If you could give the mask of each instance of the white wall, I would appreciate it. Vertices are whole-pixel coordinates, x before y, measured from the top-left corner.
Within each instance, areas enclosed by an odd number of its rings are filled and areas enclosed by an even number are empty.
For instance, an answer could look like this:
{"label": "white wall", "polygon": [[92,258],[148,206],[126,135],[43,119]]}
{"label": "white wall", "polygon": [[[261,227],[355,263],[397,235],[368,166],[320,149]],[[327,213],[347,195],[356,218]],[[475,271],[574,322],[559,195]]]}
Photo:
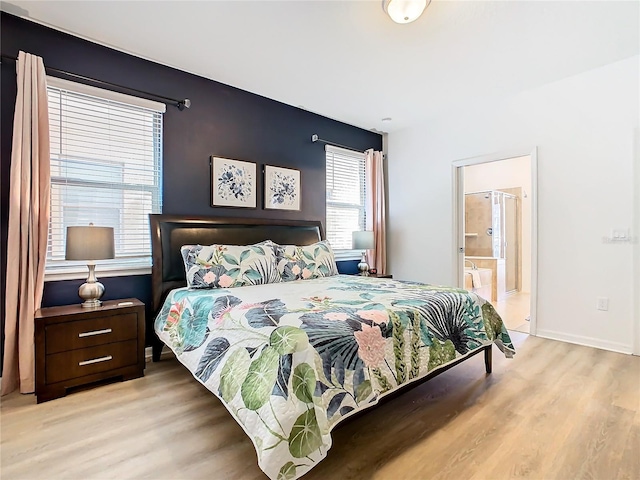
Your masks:
{"label": "white wall", "polygon": [[634,355],[640,355],[640,128],[636,128],[634,134],[634,149],[633,158],[635,183],[634,192],[634,204],[635,208],[633,233],[634,237],[634,266],[635,264],[633,295],[635,299],[635,344]]}
{"label": "white wall", "polygon": [[[464,110],[389,135],[389,271],[397,278],[453,285],[452,204],[452,161],[508,150],[529,153],[535,145],[538,149],[538,287],[537,335],[631,353],[633,347],[634,319],[633,253],[631,244],[605,244],[602,239],[614,228],[631,228],[634,215],[634,200],[633,135],[639,124],[639,55],[510,97],[480,100]],[[596,311],[597,296],[610,297],[609,312]]]}
{"label": "white wall", "polygon": [[468,166],[464,167],[464,192],[467,193],[522,187],[524,196],[521,200],[521,216],[520,221],[522,226],[520,244],[522,260],[522,279],[521,292],[530,292],[531,284],[531,174],[531,166],[530,155],[526,156]]}

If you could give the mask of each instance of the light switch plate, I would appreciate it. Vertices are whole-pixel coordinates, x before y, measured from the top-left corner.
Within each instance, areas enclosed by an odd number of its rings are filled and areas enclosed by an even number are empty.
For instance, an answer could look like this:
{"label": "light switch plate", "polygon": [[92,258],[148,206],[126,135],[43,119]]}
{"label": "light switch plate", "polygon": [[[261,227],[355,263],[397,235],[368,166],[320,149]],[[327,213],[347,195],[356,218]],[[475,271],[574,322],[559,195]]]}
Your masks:
{"label": "light switch plate", "polygon": [[612,232],[612,237],[614,240],[621,241],[627,240],[629,238],[629,234],[627,229],[613,229]]}

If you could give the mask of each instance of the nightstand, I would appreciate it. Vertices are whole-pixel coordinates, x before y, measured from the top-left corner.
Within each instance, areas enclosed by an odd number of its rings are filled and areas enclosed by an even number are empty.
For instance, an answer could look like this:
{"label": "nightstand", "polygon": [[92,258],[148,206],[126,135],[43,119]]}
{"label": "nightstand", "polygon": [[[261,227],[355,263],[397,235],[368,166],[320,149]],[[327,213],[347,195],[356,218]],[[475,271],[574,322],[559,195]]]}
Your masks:
{"label": "nightstand", "polygon": [[[368,277],[373,278],[380,278],[391,279],[393,278],[392,274],[374,274],[370,273],[368,276]],[[363,276],[358,273],[356,274],[353,275],[359,276]]]}
{"label": "nightstand", "polygon": [[38,403],[65,396],[68,389],[116,378],[127,380],[143,376],[145,364],[144,350],[145,334],[145,305],[135,298],[105,301],[100,308],[88,309],[77,305],[42,308],[35,313],[36,394]]}
{"label": "nightstand", "polygon": [[392,274],[371,274],[370,272],[369,276],[373,278],[382,278],[391,279],[393,278]]}

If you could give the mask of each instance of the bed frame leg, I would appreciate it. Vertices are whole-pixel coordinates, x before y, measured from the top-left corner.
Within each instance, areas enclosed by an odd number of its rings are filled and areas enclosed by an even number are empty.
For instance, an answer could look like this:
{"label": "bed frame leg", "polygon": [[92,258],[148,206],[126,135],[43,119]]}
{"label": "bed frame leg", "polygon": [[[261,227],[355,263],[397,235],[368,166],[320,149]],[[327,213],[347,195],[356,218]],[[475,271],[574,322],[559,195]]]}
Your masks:
{"label": "bed frame leg", "polygon": [[492,373],[492,345],[489,345],[485,347],[484,352],[485,365],[486,373],[488,374]]}
{"label": "bed frame leg", "polygon": [[160,359],[163,347],[163,343],[154,333],[154,336],[152,346],[152,358],[153,362],[157,362],[161,360]]}

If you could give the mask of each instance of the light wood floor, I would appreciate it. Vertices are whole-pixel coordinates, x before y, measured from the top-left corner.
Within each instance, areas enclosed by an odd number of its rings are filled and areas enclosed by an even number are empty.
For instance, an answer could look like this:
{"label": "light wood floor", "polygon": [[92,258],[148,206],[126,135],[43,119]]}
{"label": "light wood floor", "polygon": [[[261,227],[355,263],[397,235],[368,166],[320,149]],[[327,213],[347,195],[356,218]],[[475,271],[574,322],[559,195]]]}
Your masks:
{"label": "light wood floor", "polygon": [[502,318],[507,329],[525,333],[530,333],[530,322],[526,320],[530,315],[530,294],[525,292],[518,292],[508,296],[500,301],[492,302],[496,310]]}
{"label": "light wood floor", "polygon": [[[504,359],[495,348],[493,374],[485,376],[482,355],[474,358],[376,408],[336,430],[328,456],[304,479],[447,479],[640,479],[640,358],[513,333],[518,352],[513,360]],[[257,466],[253,445],[218,400],[196,381],[174,358],[148,365],[145,378],[95,388],[36,406],[34,397],[13,394],[3,399],[1,407],[1,479],[155,479],[266,479]]]}

